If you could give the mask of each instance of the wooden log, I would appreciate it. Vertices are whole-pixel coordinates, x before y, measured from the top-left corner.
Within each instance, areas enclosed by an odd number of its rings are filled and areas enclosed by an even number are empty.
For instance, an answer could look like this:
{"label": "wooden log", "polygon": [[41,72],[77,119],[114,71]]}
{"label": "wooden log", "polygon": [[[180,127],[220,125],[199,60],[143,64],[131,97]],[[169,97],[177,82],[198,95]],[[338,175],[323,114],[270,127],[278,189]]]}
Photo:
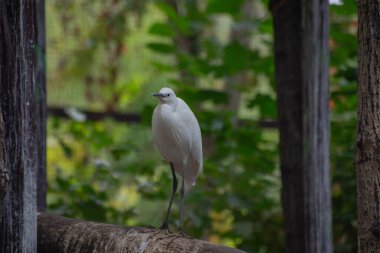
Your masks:
{"label": "wooden log", "polygon": [[47,253],[51,252],[60,253],[95,252],[99,253],[104,252],[133,253],[150,253],[154,252],[159,253],[171,253],[175,252],[188,253],[192,252],[213,253],[244,253],[243,251],[222,246],[189,237],[185,237],[172,234],[168,235],[161,231],[155,228],[141,227],[126,227],[115,225],[98,223],[68,218],[48,213],[38,213],[38,253]]}

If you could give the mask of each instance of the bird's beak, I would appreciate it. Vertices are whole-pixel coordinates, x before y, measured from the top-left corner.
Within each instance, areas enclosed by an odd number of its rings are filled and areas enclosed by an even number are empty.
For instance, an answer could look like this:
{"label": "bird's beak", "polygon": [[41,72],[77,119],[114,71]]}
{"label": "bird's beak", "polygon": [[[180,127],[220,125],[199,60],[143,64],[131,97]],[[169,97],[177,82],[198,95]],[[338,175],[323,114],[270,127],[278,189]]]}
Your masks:
{"label": "bird's beak", "polygon": [[152,96],[158,97],[162,97],[162,94],[160,93],[153,93]]}

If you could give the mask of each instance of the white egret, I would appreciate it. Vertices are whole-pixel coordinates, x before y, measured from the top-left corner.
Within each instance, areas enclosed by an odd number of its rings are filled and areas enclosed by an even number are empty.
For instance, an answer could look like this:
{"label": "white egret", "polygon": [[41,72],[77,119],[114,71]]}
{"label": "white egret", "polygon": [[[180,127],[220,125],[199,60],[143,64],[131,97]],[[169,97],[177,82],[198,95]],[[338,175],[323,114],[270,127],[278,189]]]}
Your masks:
{"label": "white egret", "polygon": [[168,231],[168,221],[174,196],[176,192],[178,183],[177,184],[176,172],[182,177],[182,182],[180,192],[180,220],[179,231],[183,233],[183,223],[184,209],[183,202],[185,193],[194,185],[198,174],[202,172],[203,167],[202,150],[202,144],[200,128],[197,119],[187,104],[182,99],[177,97],[172,89],[164,87],[157,93],[152,95],[159,98],[160,102],[156,107],[153,113],[152,120],[152,126],[153,140],[154,144],[161,154],[164,159],[170,164],[173,180],[173,186],[169,204],[164,222],[160,228]]}

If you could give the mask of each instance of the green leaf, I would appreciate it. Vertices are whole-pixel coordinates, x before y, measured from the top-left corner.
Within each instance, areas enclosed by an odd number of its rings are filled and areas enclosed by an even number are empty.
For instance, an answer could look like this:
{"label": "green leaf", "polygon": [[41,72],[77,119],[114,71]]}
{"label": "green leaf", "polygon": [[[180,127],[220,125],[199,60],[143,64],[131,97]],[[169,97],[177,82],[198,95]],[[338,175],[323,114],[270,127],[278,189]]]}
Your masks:
{"label": "green leaf", "polygon": [[174,71],[174,70],[173,66],[172,66],[168,64],[163,63],[162,61],[160,62],[155,61],[150,63],[156,68],[163,73],[164,72],[169,72]]}
{"label": "green leaf", "polygon": [[234,42],[226,47],[224,50],[224,54],[223,58],[224,66],[226,69],[227,73],[231,74],[248,69],[251,64],[251,51],[247,48],[243,47],[240,43]]}
{"label": "green leaf", "polygon": [[192,103],[208,101],[211,101],[216,104],[224,104],[228,102],[228,95],[224,92],[214,90],[210,89],[186,89],[186,91],[182,93],[179,94],[191,104]]}
{"label": "green leaf", "polygon": [[159,2],[156,6],[170,18],[173,19],[177,19],[178,17],[178,15],[175,9],[171,6],[170,5],[163,2]]}
{"label": "green leaf", "polygon": [[178,15],[177,11],[171,6],[167,4],[160,2],[162,3],[157,4],[157,7],[167,15],[169,19],[169,21],[173,21],[175,25],[176,29],[177,27],[179,31],[184,34],[189,34],[190,32],[190,27],[189,20],[184,16],[182,16]]}
{"label": "green leaf", "polygon": [[240,9],[243,2],[243,0],[209,0],[206,11],[209,13],[227,13],[234,14],[240,12]]}
{"label": "green leaf", "polygon": [[163,43],[148,43],[147,46],[149,48],[156,52],[166,54],[174,52],[174,47],[172,45]]}
{"label": "green leaf", "polygon": [[330,9],[331,13],[336,14],[348,16],[353,15],[353,16],[356,15],[357,11],[357,1],[347,0],[342,0],[343,4],[341,5],[330,5]]}
{"label": "green leaf", "polygon": [[274,99],[267,95],[259,94],[254,97],[256,98],[249,102],[248,107],[253,107],[258,106],[260,111],[261,118],[277,118],[277,112],[276,103]]}
{"label": "green leaf", "polygon": [[171,37],[175,35],[174,31],[173,30],[168,24],[162,23],[155,23],[150,27],[149,32],[151,34],[162,36],[166,36]]}

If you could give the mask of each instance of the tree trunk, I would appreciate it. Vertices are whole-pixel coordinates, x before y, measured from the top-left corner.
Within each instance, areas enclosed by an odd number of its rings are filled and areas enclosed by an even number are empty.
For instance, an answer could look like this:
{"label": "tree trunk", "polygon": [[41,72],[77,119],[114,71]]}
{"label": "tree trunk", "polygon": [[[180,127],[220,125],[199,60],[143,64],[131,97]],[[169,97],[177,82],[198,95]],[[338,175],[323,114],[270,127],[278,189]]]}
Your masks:
{"label": "tree trunk", "polygon": [[329,147],[328,76],[328,12],[329,4],[327,0],[298,0],[292,1],[272,0],[270,6],[274,19],[275,41],[276,76],[280,138],[280,154],[282,185],[282,202],[285,225],[285,252],[298,253],[332,253],[331,216],[330,183],[329,172]]}
{"label": "tree trunk", "polygon": [[46,67],[45,63],[46,61],[45,54],[46,50],[45,31],[45,0],[36,0],[36,16],[37,34],[36,39],[37,43],[36,52],[37,59],[36,68],[36,82],[37,92],[36,96],[37,102],[37,128],[38,148],[37,146],[38,154],[37,188],[37,207],[39,211],[46,211],[46,185],[47,187],[46,178]]}
{"label": "tree trunk", "polygon": [[9,182],[3,202],[3,215],[0,226],[0,252],[36,252],[37,245],[36,240],[37,236],[36,201],[37,144],[36,119],[35,52],[35,1],[29,1],[1,0],[0,5],[0,86],[0,110],[2,114],[3,124],[2,133],[3,141],[4,154],[1,158],[0,164],[4,164],[8,172]]}
{"label": "tree trunk", "polygon": [[358,89],[358,112],[356,156],[358,215],[358,247],[360,253],[371,252],[380,252],[380,149],[380,103],[379,99],[380,89],[380,4],[378,1],[364,0],[359,0],[359,16],[358,39],[359,44]]}
{"label": "tree trunk", "polygon": [[[4,122],[2,116],[2,109],[0,105],[0,227],[1,225],[1,218],[2,220],[4,206],[3,205],[3,199],[8,189],[9,177],[9,172],[7,167],[6,166],[5,156],[5,152],[4,148],[5,146],[5,142],[4,135],[5,133],[4,128],[5,130]],[[1,70],[0,72],[0,81],[1,79]],[[0,51],[2,51],[1,45],[0,47]]]}
{"label": "tree trunk", "polygon": [[162,252],[169,253],[179,252],[184,253],[194,253],[198,252],[207,253],[245,253],[242,251],[217,245],[204,241],[198,240],[188,237],[184,237],[172,235],[166,235],[164,231],[161,231],[154,228],[134,227],[125,227],[114,225],[97,223],[71,219],[55,215],[44,213],[38,214],[38,253],[48,253],[52,252],[57,253],[97,252],[100,253],[104,252],[133,253],[158,253]]}

